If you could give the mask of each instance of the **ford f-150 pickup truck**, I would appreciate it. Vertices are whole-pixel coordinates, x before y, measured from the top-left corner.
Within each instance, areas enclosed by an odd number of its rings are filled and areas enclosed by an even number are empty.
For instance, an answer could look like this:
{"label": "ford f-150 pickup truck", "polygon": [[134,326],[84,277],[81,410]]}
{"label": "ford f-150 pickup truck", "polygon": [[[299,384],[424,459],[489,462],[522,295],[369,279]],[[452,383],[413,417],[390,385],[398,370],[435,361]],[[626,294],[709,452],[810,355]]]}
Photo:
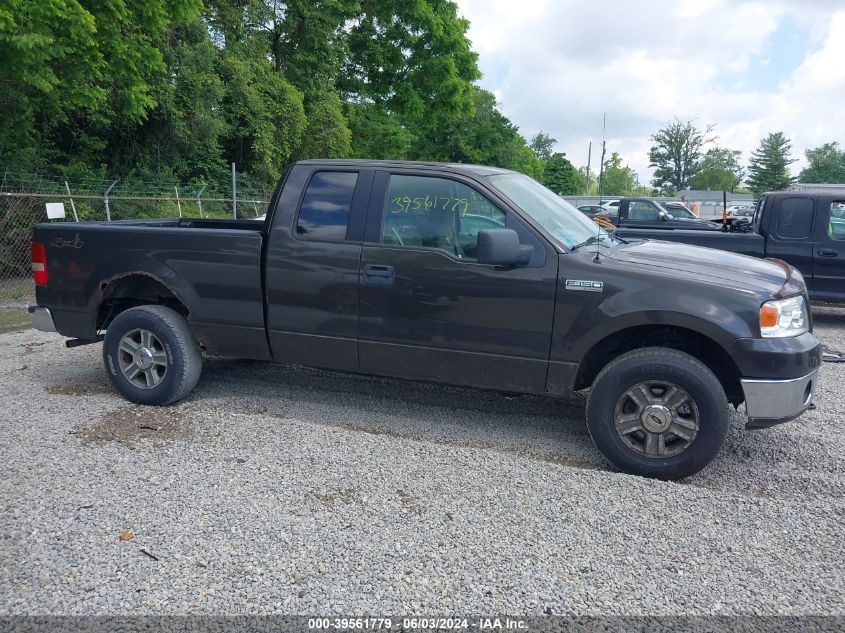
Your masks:
{"label": "ford f-150 pickup truck", "polygon": [[719,451],[730,424],[729,405],[744,405],[750,428],[762,428],[800,416],[811,404],[821,359],[802,275],[788,264],[664,242],[622,239],[605,232],[561,198],[524,175],[496,168],[467,165],[314,159],[293,165],[271,199],[265,222],[191,219],[39,224],[31,247],[37,304],[29,309],[37,327],[71,337],[70,346],[101,341],[105,370],[116,389],[132,402],[161,406],[185,397],[199,381],[203,355],[256,359],[514,392],[562,397],[589,387],[586,422],[595,444],[613,465],[629,473],[669,479],[687,476],[706,466]]}
{"label": "ford f-150 pickup truck", "polygon": [[659,239],[719,249],[752,256],[780,259],[799,269],[804,276],[810,300],[840,303],[845,302],[845,190],[839,193],[827,192],[780,192],[764,194],[759,200],[750,223],[742,219],[732,219],[731,232],[673,230],[680,227],[665,224],[658,229],[651,227],[642,229],[630,223],[617,227],[615,234],[627,239]]}

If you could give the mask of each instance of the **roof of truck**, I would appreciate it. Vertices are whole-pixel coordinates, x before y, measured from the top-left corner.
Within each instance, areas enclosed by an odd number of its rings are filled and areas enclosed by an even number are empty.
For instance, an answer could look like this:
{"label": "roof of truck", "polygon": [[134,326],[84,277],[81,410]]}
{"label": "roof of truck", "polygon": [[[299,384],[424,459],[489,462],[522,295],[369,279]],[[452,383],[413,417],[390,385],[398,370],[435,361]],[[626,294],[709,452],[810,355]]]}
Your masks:
{"label": "roof of truck", "polygon": [[382,160],[370,159],[309,159],[298,162],[298,164],[316,164],[321,165],[366,167],[374,168],[383,167],[423,167],[441,169],[471,174],[477,176],[481,176],[504,173],[516,173],[511,170],[496,167],[459,163],[418,161]]}
{"label": "roof of truck", "polygon": [[826,193],[835,193],[839,194],[845,191],[845,184],[819,183],[795,183],[783,191],[788,192]]}
{"label": "roof of truck", "polygon": [[795,188],[791,187],[785,190],[775,191],[768,191],[761,194],[769,197],[805,197],[839,195],[845,194],[845,185],[841,186],[831,185],[825,185],[824,187],[812,188]]}

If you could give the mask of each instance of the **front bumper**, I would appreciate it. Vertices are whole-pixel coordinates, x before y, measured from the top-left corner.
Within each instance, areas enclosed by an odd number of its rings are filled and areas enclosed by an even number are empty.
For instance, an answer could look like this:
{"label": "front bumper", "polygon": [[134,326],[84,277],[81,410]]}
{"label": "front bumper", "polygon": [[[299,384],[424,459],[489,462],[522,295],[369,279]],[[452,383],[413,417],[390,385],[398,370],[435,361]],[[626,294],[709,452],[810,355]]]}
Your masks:
{"label": "front bumper", "polygon": [[821,364],[821,345],[812,333],[808,332],[798,336],[782,338],[739,338],[729,347],[728,352],[737,364],[741,376],[753,377],[757,379],[778,380],[801,378],[818,369]]}
{"label": "front bumper", "polygon": [[33,325],[38,330],[48,332],[55,332],[57,331],[54,323],[53,316],[49,308],[38,306],[29,306],[28,309]]}
{"label": "front bumper", "polygon": [[746,412],[748,419],[747,428],[752,429],[765,428],[791,420],[801,415],[811,405],[818,377],[818,369],[815,369],[804,377],[782,380],[758,379],[740,379],[745,396]]}

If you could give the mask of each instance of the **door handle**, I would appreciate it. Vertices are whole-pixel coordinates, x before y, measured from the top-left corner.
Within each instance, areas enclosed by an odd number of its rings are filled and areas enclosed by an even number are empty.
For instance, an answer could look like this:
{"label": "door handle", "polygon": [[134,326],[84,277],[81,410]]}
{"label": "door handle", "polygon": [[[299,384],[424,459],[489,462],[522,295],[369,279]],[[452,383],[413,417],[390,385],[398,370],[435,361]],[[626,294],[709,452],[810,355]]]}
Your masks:
{"label": "door handle", "polygon": [[819,256],[826,257],[838,257],[838,251],[833,249],[820,249],[817,251]]}
{"label": "door handle", "polygon": [[394,282],[394,270],[393,266],[383,265],[377,265],[371,264],[364,267],[363,283],[367,285],[376,286],[392,286]]}

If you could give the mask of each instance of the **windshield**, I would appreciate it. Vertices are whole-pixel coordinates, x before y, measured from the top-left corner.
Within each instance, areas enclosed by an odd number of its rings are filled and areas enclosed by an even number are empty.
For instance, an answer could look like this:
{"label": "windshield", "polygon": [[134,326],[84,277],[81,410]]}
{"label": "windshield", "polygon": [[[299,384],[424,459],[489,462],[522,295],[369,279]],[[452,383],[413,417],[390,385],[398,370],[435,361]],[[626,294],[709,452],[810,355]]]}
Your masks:
{"label": "windshield", "polygon": [[609,239],[609,235],[573,206],[562,198],[524,174],[509,173],[488,176],[487,180],[498,190],[518,206],[541,226],[555,239],[568,249],[585,242],[591,238]]}
{"label": "windshield", "polygon": [[673,217],[678,218],[698,218],[692,212],[684,208],[672,206],[667,208],[668,213]]}

